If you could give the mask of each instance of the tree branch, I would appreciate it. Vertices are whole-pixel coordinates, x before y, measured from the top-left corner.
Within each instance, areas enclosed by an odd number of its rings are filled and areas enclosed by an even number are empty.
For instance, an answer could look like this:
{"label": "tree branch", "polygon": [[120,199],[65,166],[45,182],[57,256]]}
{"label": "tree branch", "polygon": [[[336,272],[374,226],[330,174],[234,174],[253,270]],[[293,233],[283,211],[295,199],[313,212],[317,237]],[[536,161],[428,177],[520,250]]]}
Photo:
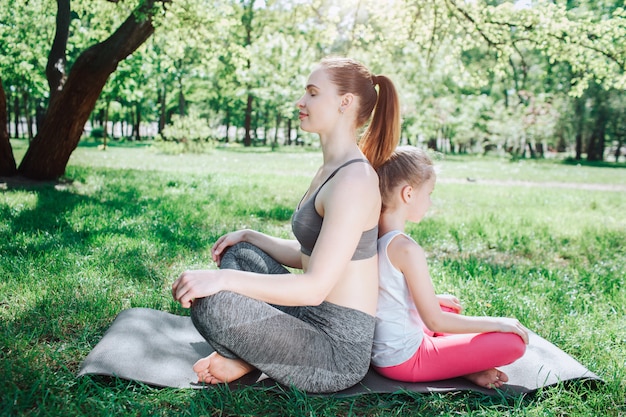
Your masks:
{"label": "tree branch", "polygon": [[[482,29],[479,25],[477,21],[463,8],[456,4],[455,0],[445,0],[451,13],[456,14],[455,12],[460,13],[466,20],[470,22],[482,38],[487,42],[489,46],[494,47],[497,49],[502,43],[491,39]],[[449,6],[451,5],[455,8],[453,9]]]}
{"label": "tree branch", "polygon": [[71,20],[71,13],[70,0],[57,0],[57,10],[55,35],[48,58],[46,69],[46,75],[50,91],[50,101],[54,100],[58,94],[63,88],[66,78],[66,50],[69,33],[69,28]]}

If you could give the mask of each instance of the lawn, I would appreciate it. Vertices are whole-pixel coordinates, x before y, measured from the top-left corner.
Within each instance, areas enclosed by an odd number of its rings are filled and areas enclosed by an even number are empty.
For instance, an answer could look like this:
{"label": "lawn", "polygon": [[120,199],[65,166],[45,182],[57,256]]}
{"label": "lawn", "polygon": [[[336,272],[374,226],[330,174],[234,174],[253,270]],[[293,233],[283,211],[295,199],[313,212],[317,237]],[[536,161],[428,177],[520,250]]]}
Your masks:
{"label": "lawn", "polygon": [[[321,160],[319,151],[300,149],[282,150],[229,148],[193,155],[165,155],[145,145],[117,145],[103,151],[94,146],[80,146],[72,156],[63,182],[34,185],[5,183],[0,190],[0,415],[124,416],[185,415],[194,416],[267,415],[346,416],[350,415],[527,416],[626,416],[626,244],[626,167],[572,165],[556,161],[513,161],[495,157],[443,156],[436,160],[440,170],[429,216],[408,230],[426,249],[437,291],[458,294],[470,314],[514,316],[543,337],[560,347],[606,381],[594,390],[583,384],[550,387],[535,395],[516,398],[486,397],[475,394],[416,394],[372,395],[342,399],[311,396],[295,391],[229,390],[223,387],[207,390],[159,389],[128,381],[75,376],[80,364],[121,310],[132,307],[149,307],[183,315],[189,314],[170,298],[170,284],[185,268],[214,267],[209,255],[211,244],[223,233],[248,226],[281,237],[291,237],[289,217]],[[21,141],[13,142],[18,160],[27,146]]]}

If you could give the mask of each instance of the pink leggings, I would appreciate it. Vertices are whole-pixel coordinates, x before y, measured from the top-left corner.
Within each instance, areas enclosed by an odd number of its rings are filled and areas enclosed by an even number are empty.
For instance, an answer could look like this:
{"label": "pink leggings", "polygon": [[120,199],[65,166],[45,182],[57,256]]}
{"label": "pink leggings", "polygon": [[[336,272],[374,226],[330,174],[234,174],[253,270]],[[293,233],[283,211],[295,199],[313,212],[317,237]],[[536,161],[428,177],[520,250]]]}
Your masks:
{"label": "pink leggings", "polygon": [[415,354],[405,362],[399,365],[381,368],[374,367],[380,374],[391,379],[407,382],[422,382],[440,380],[462,376],[509,364],[521,357],[525,353],[526,346],[521,337],[513,333],[450,334],[441,335],[435,334],[425,329],[424,339]]}

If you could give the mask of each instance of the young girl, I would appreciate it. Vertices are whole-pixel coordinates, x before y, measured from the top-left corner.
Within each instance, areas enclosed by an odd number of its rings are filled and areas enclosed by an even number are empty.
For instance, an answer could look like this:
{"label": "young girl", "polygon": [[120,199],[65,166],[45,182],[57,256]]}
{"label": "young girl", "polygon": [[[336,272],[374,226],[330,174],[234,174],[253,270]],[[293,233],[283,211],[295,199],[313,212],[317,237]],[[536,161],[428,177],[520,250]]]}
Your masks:
{"label": "young girl", "polygon": [[[194,367],[200,381],[211,383],[230,382],[257,368],[277,381],[309,392],[329,392],[341,390],[358,383],[369,369],[372,342],[374,331],[378,284],[377,253],[377,230],[381,199],[375,169],[391,155],[399,140],[400,122],[398,98],[393,84],[387,77],[373,74],[361,64],[348,58],[324,59],[309,76],[303,97],[297,103],[302,130],[319,134],[324,160],[292,217],[292,227],[296,240],[279,239],[251,230],[241,230],[219,237],[211,252],[220,269],[186,271],[173,283],[172,294],[185,308],[191,307],[192,322],[217,352],[198,361]],[[357,131],[371,119],[358,144]],[[303,274],[291,274],[284,266],[303,269]]]}
{"label": "young girl", "polygon": [[528,330],[515,319],[495,317],[473,317],[460,315],[461,306],[455,296],[436,296],[429,274],[424,250],[404,232],[406,221],[420,222],[431,205],[430,195],[435,187],[435,174],[432,162],[425,152],[413,147],[399,147],[387,162],[378,168],[382,198],[382,210],[379,222],[379,297],[372,355],[372,364],[379,373],[389,378],[407,382],[422,382],[462,376],[482,387],[499,388],[509,377],[495,367],[511,363],[523,355],[528,341]]}

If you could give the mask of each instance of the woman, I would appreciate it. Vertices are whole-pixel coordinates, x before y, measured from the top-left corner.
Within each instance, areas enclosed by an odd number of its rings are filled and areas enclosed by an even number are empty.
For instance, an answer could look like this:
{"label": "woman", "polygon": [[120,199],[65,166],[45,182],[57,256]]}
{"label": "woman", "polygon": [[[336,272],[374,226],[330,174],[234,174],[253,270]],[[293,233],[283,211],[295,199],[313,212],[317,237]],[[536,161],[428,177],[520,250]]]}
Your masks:
{"label": "woman", "polygon": [[[220,237],[212,249],[212,256],[221,269],[185,271],[173,284],[173,296],[185,308],[191,307],[192,323],[217,351],[193,365],[200,381],[213,384],[232,381],[257,368],[276,381],[310,392],[335,392],[354,385],[363,378],[369,367],[376,313],[378,272],[376,251],[377,227],[381,201],[375,168],[386,160],[398,144],[400,128],[399,103],[393,83],[386,76],[375,76],[359,62],[344,58],[326,58],[309,75],[304,95],[297,103],[302,130],[319,134],[324,160],[292,217],[292,228],[297,240],[280,239],[250,230],[240,230]],[[370,122],[357,145],[357,131],[371,118]],[[284,266],[303,269],[303,274],[291,274]]]}

